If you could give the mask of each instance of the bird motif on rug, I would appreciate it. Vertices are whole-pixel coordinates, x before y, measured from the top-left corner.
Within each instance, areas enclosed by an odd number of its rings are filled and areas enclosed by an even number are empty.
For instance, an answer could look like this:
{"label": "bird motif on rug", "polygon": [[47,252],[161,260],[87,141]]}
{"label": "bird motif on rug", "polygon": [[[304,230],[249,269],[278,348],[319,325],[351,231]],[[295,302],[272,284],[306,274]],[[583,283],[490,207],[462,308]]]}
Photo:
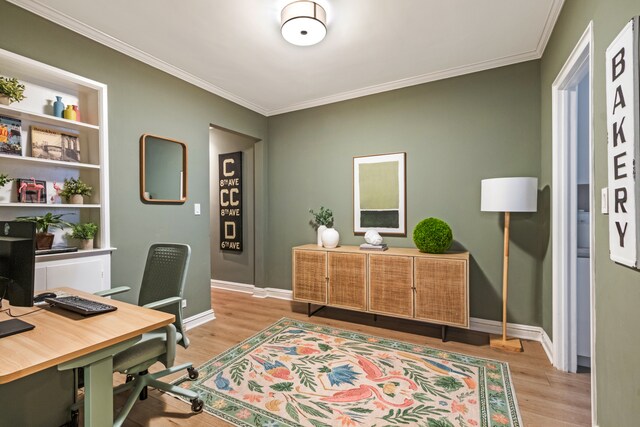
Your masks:
{"label": "bird motif on rug", "polygon": [[293,378],[289,369],[283,364],[279,361],[272,362],[253,355],[250,356],[257,362],[262,365],[266,373],[271,376],[285,380],[292,380]]}

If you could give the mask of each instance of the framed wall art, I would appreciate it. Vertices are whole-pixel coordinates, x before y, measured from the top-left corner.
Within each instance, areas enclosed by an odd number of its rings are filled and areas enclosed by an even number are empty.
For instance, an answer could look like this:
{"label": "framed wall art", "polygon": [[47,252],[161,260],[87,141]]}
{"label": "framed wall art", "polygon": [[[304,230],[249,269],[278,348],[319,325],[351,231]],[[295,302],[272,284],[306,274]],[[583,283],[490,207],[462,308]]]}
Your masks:
{"label": "framed wall art", "polygon": [[406,153],[394,153],[377,155],[354,157],[353,162],[353,188],[354,234],[361,235],[370,230],[375,230],[382,235],[406,237]]}
{"label": "framed wall art", "polygon": [[80,162],[80,148],[78,134],[74,134],[70,132],[63,133],[56,130],[33,126],[31,128],[31,136],[32,156],[38,158],[61,161]]}

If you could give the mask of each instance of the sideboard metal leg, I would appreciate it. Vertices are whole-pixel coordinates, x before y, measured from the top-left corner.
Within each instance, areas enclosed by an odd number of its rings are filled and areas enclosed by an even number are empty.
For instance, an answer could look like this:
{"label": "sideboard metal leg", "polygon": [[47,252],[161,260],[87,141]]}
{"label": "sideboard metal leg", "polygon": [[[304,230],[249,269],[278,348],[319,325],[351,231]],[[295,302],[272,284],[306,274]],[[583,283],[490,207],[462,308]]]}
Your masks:
{"label": "sideboard metal leg", "polygon": [[442,342],[446,342],[447,341],[446,337],[447,331],[448,326],[446,325],[442,325],[441,328],[441,336]]}
{"label": "sideboard metal leg", "polygon": [[319,311],[326,307],[325,305],[321,306],[315,310],[313,311],[311,311],[311,303],[308,303],[308,317],[310,317],[312,316]]}
{"label": "sideboard metal leg", "polygon": [[377,322],[377,314],[373,314],[373,318],[374,322]]}
{"label": "sideboard metal leg", "polygon": [[308,303],[307,311],[308,317],[311,317],[311,303]]}

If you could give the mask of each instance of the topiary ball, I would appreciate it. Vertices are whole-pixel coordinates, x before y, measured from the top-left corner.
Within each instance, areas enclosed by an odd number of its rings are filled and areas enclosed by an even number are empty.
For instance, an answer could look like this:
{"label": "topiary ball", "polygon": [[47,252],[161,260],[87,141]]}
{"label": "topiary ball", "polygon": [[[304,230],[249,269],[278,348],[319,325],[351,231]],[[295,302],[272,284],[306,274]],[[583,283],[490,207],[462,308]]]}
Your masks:
{"label": "topiary ball", "polygon": [[416,246],[420,252],[431,253],[444,253],[451,245],[453,238],[452,231],[447,223],[437,218],[427,218],[418,223],[414,229],[413,234],[413,239]]}

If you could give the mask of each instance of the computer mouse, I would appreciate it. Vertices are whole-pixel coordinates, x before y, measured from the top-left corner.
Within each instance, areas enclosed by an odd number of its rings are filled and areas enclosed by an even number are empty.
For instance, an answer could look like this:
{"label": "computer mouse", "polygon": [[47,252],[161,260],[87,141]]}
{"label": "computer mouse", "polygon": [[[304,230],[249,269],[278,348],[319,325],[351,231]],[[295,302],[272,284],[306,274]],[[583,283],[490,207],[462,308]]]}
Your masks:
{"label": "computer mouse", "polygon": [[39,294],[35,296],[34,297],[34,303],[44,302],[45,300],[45,298],[55,298],[57,295],[55,293],[51,292],[47,292]]}

